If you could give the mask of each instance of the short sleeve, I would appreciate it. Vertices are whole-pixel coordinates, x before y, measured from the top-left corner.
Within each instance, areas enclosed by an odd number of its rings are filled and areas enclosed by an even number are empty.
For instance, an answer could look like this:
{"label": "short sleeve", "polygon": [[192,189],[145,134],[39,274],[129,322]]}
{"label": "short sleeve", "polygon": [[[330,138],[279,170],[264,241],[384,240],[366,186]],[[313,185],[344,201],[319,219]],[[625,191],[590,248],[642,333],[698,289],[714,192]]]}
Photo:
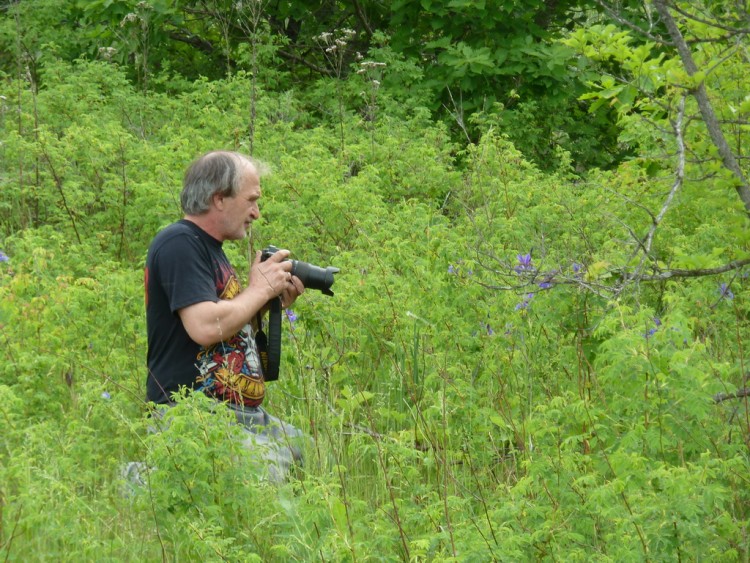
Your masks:
{"label": "short sleeve", "polygon": [[185,232],[164,241],[154,257],[154,264],[156,268],[151,273],[166,295],[170,308],[173,313],[187,306],[206,301],[215,302],[219,301],[216,291],[211,257],[205,244],[196,236]]}

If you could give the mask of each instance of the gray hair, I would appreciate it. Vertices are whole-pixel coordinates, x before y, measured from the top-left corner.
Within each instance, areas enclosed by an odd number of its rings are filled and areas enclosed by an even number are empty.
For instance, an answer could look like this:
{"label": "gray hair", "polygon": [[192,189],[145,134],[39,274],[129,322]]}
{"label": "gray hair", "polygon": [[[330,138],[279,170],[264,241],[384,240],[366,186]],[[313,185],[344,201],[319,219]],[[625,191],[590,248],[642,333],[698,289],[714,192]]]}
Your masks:
{"label": "gray hair", "polygon": [[188,215],[200,215],[207,212],[210,208],[212,197],[217,194],[227,197],[231,197],[237,194],[245,170],[249,165],[260,178],[268,173],[268,169],[265,165],[253,158],[236,152],[226,151],[212,151],[201,156],[190,165],[185,174],[180,199],[183,212]]}

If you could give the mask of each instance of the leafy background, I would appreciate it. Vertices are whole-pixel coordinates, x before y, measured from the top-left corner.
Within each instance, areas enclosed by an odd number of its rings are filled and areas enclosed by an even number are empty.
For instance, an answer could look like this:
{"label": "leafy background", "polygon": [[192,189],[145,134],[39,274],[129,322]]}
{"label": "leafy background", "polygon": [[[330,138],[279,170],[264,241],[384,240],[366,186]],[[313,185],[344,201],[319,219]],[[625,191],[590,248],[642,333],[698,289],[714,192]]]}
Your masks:
{"label": "leafy background", "polygon": [[[747,15],[730,2],[676,3],[668,13],[698,15],[678,20],[700,71],[691,73],[670,41],[662,3],[356,1],[353,8],[327,2],[85,1],[0,1],[0,342],[5,360],[0,367],[0,554],[5,560],[460,561],[513,560],[748,560],[749,415],[746,388],[748,218],[741,191],[747,171]],[[248,152],[271,165],[251,244],[284,246],[306,262],[339,267],[332,299],[310,290],[286,319],[282,378],[269,388],[268,409],[313,436],[305,467],[280,488],[267,484],[256,455],[240,447],[234,429],[199,396],[182,398],[166,433],[149,434],[145,400],[145,323],[142,274],[147,245],[157,231],[178,218],[181,173],[194,156],[217,147]],[[741,174],[728,168],[694,95],[702,83]],[[240,273],[247,274],[248,240],[225,245]],[[122,469],[134,461],[145,463],[144,486],[133,487]]]}

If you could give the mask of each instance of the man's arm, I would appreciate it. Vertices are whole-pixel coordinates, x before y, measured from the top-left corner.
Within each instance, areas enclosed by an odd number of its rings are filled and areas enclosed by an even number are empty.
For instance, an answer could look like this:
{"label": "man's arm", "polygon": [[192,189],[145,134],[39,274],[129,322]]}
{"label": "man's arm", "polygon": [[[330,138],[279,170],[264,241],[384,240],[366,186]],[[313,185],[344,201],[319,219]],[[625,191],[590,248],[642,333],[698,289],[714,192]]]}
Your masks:
{"label": "man's arm", "polygon": [[290,274],[292,263],[285,260],[289,255],[289,251],[283,250],[274,254],[265,261],[261,262],[259,252],[251,268],[248,287],[231,300],[209,301],[200,302],[178,310],[182,323],[191,339],[202,346],[209,346],[227,339],[239,331],[259,313],[271,299],[280,295],[283,306],[289,307],[304,290],[300,280]]}

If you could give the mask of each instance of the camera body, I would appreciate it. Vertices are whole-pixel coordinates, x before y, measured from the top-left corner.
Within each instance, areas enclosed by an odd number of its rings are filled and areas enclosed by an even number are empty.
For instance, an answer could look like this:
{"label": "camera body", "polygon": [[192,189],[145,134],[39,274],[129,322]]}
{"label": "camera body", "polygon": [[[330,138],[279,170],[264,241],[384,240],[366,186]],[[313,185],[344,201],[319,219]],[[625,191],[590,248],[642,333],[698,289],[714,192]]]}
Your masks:
{"label": "camera body", "polygon": [[[334,274],[341,271],[337,268],[329,266],[324,268],[301,261],[292,259],[292,268],[291,273],[301,280],[306,289],[315,289],[320,291],[324,294],[330,296],[334,295],[330,288],[334,282]],[[279,250],[276,246],[270,245],[262,250],[261,261],[265,261]]]}

